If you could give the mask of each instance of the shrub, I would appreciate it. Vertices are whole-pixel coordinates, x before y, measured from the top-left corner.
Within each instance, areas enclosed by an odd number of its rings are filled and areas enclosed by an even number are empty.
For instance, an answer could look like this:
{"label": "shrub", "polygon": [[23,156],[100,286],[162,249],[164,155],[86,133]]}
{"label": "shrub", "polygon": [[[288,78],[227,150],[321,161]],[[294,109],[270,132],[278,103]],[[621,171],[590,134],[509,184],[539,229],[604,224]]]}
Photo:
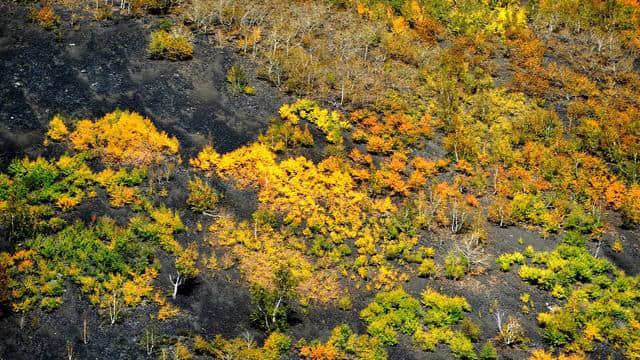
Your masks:
{"label": "shrub", "polygon": [[347,311],[351,310],[352,308],[352,303],[349,297],[347,296],[343,296],[338,300],[338,304],[337,306],[340,310]]}
{"label": "shrub", "polygon": [[47,312],[51,312],[58,308],[62,303],[62,298],[60,297],[43,297],[40,305],[43,310]]}
{"label": "shrub", "polygon": [[439,293],[432,289],[428,288],[422,292],[422,303],[427,309],[424,317],[426,324],[434,326],[442,326],[455,324],[462,320],[464,312],[471,311],[471,307],[463,297],[450,297]]}
{"label": "shrub", "polygon": [[560,226],[558,217],[553,214],[547,207],[542,196],[530,194],[516,194],[511,203],[511,216],[518,221],[527,222],[531,224],[540,226],[544,234],[551,232],[556,232]]}
{"label": "shrub", "polygon": [[453,338],[454,334],[450,327],[447,326],[443,327],[436,327],[427,331],[423,330],[422,328],[418,328],[414,334],[413,337],[414,342],[421,346],[422,349],[426,351],[435,351],[438,344],[442,343],[446,343],[449,339]]}
{"label": "shrub", "polygon": [[165,164],[166,165],[178,161],[177,157],[179,144],[177,139],[157,130],[151,120],[133,112],[117,110],[94,122],[90,120],[82,120],[77,123],[74,131],[70,134],[69,138],[74,149],[80,151],[93,150],[107,162],[123,165],[144,166]]}
{"label": "shrub", "polygon": [[640,185],[635,184],[630,187],[628,194],[625,197],[622,203],[621,210],[623,221],[626,226],[631,227],[635,225],[640,224]]}
{"label": "shrub", "polygon": [[449,278],[453,279],[458,280],[464,277],[468,268],[468,259],[461,252],[457,251],[450,251],[447,255],[445,259],[445,275]]}
{"label": "shrub", "polygon": [[300,146],[309,147],[314,145],[314,139],[306,124],[303,131],[300,126],[295,125],[288,121],[282,122],[276,119],[269,127],[265,133],[259,135],[259,141],[263,143],[268,144],[271,150],[277,152],[284,152],[288,149]]}
{"label": "shrub", "polygon": [[193,357],[186,346],[180,342],[177,342],[175,346],[175,356],[177,360],[192,360]]}
{"label": "shrub", "polygon": [[200,212],[209,210],[213,210],[221,197],[221,195],[207,183],[199,178],[194,179],[189,181],[188,186],[188,194],[187,203],[193,211]]}
{"label": "shrub", "polygon": [[541,268],[524,265],[520,268],[519,275],[523,280],[537,285],[544,289],[550,290],[553,289],[555,294],[560,295],[565,291],[557,286],[565,287],[576,282],[589,282],[596,276],[604,273],[610,270],[612,265],[605,259],[598,259],[593,257],[584,247],[580,247],[567,244],[561,244],[555,250],[550,253],[537,253],[534,257],[534,262],[547,265],[547,268]]}
{"label": "shrub", "polygon": [[524,260],[525,258],[523,254],[519,252],[512,253],[506,253],[499,256],[496,260],[496,262],[499,266],[502,271],[509,271],[512,264],[524,264]]}
{"label": "shrub", "polygon": [[461,321],[460,325],[462,332],[473,342],[477,342],[481,333],[481,330],[479,326],[470,319],[466,317]]}
{"label": "shrub", "polygon": [[306,346],[300,349],[300,356],[305,359],[312,360],[329,360],[338,359],[338,350],[333,346],[329,344],[316,344],[318,345]]}
{"label": "shrub", "polygon": [[576,206],[568,215],[564,225],[565,229],[585,235],[594,233],[597,229],[601,227],[602,225],[598,217],[590,214],[586,214],[584,210],[581,206]]}
{"label": "shrub", "polygon": [[45,29],[50,30],[54,29],[59,25],[61,21],[60,17],[55,14],[55,11],[52,6],[47,5],[42,7],[38,10],[33,8],[28,11],[26,18],[29,21],[36,23]]}
{"label": "shrub", "polygon": [[243,93],[249,95],[255,95],[255,88],[249,85],[246,73],[240,66],[236,64],[231,67],[228,71],[226,75],[226,79],[229,84],[233,95],[238,95],[236,94]]}
{"label": "shrub", "polygon": [[563,243],[574,246],[584,246],[586,240],[584,236],[581,232],[575,230],[571,230],[564,234],[562,241]]}
{"label": "shrub", "polygon": [[175,31],[171,32],[172,33],[163,30],[159,30],[152,33],[150,42],[147,49],[149,56],[154,59],[165,59],[173,61],[190,59],[193,54],[193,45],[190,40],[188,33]]}
{"label": "shrub", "polygon": [[483,347],[478,355],[479,360],[496,360],[498,359],[498,355],[497,351],[494,346],[489,340]]}
{"label": "shrub", "polygon": [[351,124],[347,121],[336,111],[329,112],[329,110],[320,108],[316,102],[311,100],[301,99],[295,103],[290,105],[286,104],[281,107],[279,111],[281,118],[286,119],[293,124],[297,124],[300,119],[309,121],[317,126],[327,136],[327,140],[331,143],[342,143],[342,137],[341,130],[350,128]]}
{"label": "shrub", "polygon": [[422,277],[428,277],[436,275],[437,271],[437,265],[433,259],[429,258],[427,258],[422,261],[418,269],[418,275]]}
{"label": "shrub", "polygon": [[408,294],[402,288],[387,292],[381,292],[377,294],[374,301],[361,311],[360,316],[367,325],[368,334],[378,339],[384,344],[389,345],[393,345],[397,344],[397,331],[410,335],[413,334],[419,325],[424,313],[419,301]]}
{"label": "shrub", "polygon": [[216,355],[216,351],[215,347],[200,336],[196,336],[194,340],[194,350],[195,350],[197,354],[205,354],[213,356]]}
{"label": "shrub", "polygon": [[453,357],[459,359],[477,359],[472,342],[463,334],[459,332],[455,332],[453,337],[452,337],[447,341],[450,347],[451,352]]}
{"label": "shrub", "polygon": [[[139,217],[132,220],[127,228],[118,228],[114,221],[104,218],[99,219],[93,226],[88,227],[79,222],[63,229],[52,235],[39,234],[25,241],[24,245],[27,250],[15,254],[14,259],[20,259],[14,280],[11,285],[11,290],[14,297],[14,309],[25,310],[38,302],[45,311],[51,311],[60,305],[65,282],[67,278],[78,284],[82,292],[88,294],[91,302],[103,309],[115,299],[120,305],[133,306],[139,304],[144,298],[151,299],[154,281],[158,273],[152,266],[157,244],[160,234],[153,232],[152,225],[147,219]],[[112,323],[116,316],[112,314]]]}
{"label": "shrub", "polygon": [[377,339],[365,334],[362,335],[356,334],[345,324],[341,324],[332,330],[328,343],[332,344],[347,356],[351,355],[355,355],[355,358],[365,360],[387,360],[387,353],[382,343]]}
{"label": "shrub", "polygon": [[539,286],[544,289],[550,289],[552,281],[553,275],[552,271],[546,269],[542,269],[525,265],[520,267],[519,274],[522,280]]}
{"label": "shrub", "polygon": [[275,331],[270,334],[265,341],[263,346],[264,350],[268,353],[268,357],[274,359],[278,359],[289,351],[292,343],[291,338],[281,332]]}
{"label": "shrub", "polygon": [[13,267],[14,263],[12,256],[5,252],[0,252],[0,315],[2,315],[3,309],[8,303],[11,298],[9,285],[11,277],[10,278],[9,270]]}
{"label": "shrub", "polygon": [[61,141],[67,137],[69,133],[68,129],[64,122],[64,120],[61,115],[57,115],[49,122],[49,129],[46,135],[45,141],[45,145],[47,144],[47,140],[50,139],[54,141]]}

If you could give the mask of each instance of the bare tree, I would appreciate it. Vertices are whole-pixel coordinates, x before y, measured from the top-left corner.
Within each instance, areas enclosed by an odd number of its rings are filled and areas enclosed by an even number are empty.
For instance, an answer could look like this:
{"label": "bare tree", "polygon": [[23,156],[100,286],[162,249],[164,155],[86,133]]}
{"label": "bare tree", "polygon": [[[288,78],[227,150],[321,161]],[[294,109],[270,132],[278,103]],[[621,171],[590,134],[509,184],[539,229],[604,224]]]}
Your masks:
{"label": "bare tree", "polygon": [[469,271],[473,268],[478,267],[486,267],[487,265],[488,257],[481,243],[479,235],[475,233],[470,234],[461,240],[457,241],[454,246],[456,251],[460,253],[467,258],[468,262],[468,266],[467,271]]}
{"label": "bare tree", "polygon": [[251,348],[255,347],[255,343],[254,336],[252,333],[247,330],[243,333],[243,337],[245,340],[247,345],[247,349],[251,349]]}
{"label": "bare tree", "polygon": [[88,344],[88,322],[85,314],[85,316],[83,319],[83,342],[85,345]]}
{"label": "bare tree", "polygon": [[457,201],[454,201],[452,205],[451,212],[451,231],[454,235],[460,232],[467,226],[468,213],[463,210],[459,208],[459,205]]}
{"label": "bare tree", "polygon": [[121,312],[122,305],[117,293],[114,292],[111,296],[108,301],[108,311],[110,319],[111,325],[115,324],[116,321],[120,312]]}
{"label": "bare tree", "polygon": [[72,342],[68,340],[66,344],[67,358],[69,360],[73,360],[74,354],[73,344]]}
{"label": "bare tree", "polygon": [[155,345],[155,340],[156,340],[154,328],[152,326],[144,330],[146,331],[145,332],[144,337],[143,339],[147,355],[152,355]]}
{"label": "bare tree", "polygon": [[173,285],[173,289],[172,298],[175,299],[177,295],[178,289],[179,286],[183,284],[184,279],[179,271],[177,274],[174,279],[173,275],[169,275],[169,279],[172,285]]}
{"label": "bare tree", "polygon": [[505,324],[504,313],[499,309],[494,312],[494,317],[497,323],[498,331],[498,339],[506,345],[509,346],[522,342],[524,338],[524,334],[522,326],[520,322],[517,318],[510,316],[507,319]]}

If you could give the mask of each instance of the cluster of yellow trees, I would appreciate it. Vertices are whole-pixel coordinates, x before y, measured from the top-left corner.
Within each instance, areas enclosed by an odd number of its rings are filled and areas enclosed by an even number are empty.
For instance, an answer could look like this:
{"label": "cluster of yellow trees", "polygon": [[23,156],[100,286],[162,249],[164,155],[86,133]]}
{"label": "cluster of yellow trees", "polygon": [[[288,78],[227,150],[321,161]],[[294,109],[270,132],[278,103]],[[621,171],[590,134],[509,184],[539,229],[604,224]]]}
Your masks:
{"label": "cluster of yellow trees", "polygon": [[157,130],[151,120],[133,112],[119,110],[108,114],[95,121],[83,119],[75,122],[73,131],[69,130],[61,117],[57,115],[51,122],[46,141],[68,141],[73,149],[77,151],[90,151],[98,156],[105,162],[123,165],[138,166],[158,165],[170,161],[176,161],[178,154],[179,145],[177,139]]}

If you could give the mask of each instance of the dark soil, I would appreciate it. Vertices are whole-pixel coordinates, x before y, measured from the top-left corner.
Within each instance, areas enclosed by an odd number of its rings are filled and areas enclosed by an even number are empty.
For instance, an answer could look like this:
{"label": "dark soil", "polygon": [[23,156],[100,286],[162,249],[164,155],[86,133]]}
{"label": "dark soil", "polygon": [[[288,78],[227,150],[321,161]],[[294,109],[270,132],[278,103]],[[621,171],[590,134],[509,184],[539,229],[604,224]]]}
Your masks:
{"label": "dark soil", "polygon": [[149,33],[157,28],[157,18],[111,20],[100,23],[85,21],[77,31],[63,27],[60,37],[35,25],[23,22],[25,8],[5,5],[1,8],[0,23],[0,162],[5,163],[18,156],[43,154],[42,139],[48,123],[56,113],[73,118],[97,118],[117,108],[135,111],[150,117],[159,128],[179,138],[183,158],[187,159],[197,153],[208,141],[215,138],[215,148],[224,153],[254,139],[285,100],[284,96],[268,84],[255,80],[251,83],[258,89],[255,96],[232,96],[227,89],[226,72],[233,64],[241,62],[233,52],[208,46],[206,39],[197,39],[194,57],[191,61],[177,62],[150,60],[146,53]]}

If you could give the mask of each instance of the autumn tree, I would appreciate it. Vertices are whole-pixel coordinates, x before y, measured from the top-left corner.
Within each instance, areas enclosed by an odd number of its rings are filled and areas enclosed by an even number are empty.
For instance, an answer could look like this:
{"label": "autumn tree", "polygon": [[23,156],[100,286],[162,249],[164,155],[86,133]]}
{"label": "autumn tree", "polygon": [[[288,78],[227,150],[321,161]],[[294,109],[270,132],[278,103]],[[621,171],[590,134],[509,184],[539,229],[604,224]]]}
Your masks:
{"label": "autumn tree", "polygon": [[67,129],[59,115],[55,116],[51,121],[47,135],[46,141],[62,141],[68,139],[73,149],[77,151],[90,151],[102,158],[106,162],[121,165],[146,166],[155,165],[164,165],[179,162],[178,153],[179,144],[177,138],[169,136],[164,132],[158,130],[150,119],[134,112],[116,110],[95,121],[85,119],[77,122],[72,132]]}
{"label": "autumn tree", "polygon": [[13,265],[13,259],[9,254],[4,252],[0,252],[0,315],[2,314],[4,306],[7,304],[10,299],[10,295],[9,284],[10,281],[9,270]]}
{"label": "autumn tree", "polygon": [[195,277],[199,274],[199,270],[196,266],[196,262],[198,257],[198,251],[195,243],[192,243],[185,249],[179,252],[176,258],[175,263],[176,273],[175,278],[173,275],[169,275],[169,279],[173,287],[172,297],[175,299],[177,295],[179,286],[183,284],[185,280]]}
{"label": "autumn tree", "polygon": [[285,329],[291,308],[295,303],[297,296],[295,288],[299,281],[287,266],[281,265],[274,273],[275,277],[271,289],[258,284],[253,284],[250,290],[252,301],[256,308],[251,314],[251,319],[259,325],[263,329],[270,332],[276,330]]}

